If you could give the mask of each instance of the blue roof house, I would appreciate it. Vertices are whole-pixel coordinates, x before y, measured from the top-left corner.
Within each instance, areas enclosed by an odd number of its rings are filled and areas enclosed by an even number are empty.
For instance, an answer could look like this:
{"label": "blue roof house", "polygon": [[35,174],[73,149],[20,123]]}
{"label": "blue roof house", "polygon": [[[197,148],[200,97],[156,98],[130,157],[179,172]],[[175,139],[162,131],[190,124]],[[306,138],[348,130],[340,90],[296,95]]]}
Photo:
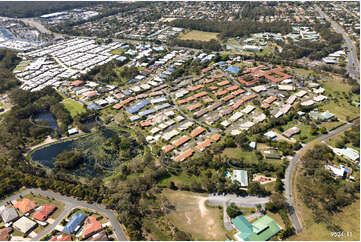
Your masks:
{"label": "blue roof house", "polygon": [[241,69],[237,66],[231,66],[229,67],[225,70],[233,74],[238,74],[238,73],[240,70]]}
{"label": "blue roof house", "polygon": [[81,213],[75,213],[71,218],[71,219],[65,227],[64,226],[63,232],[66,233],[71,234],[75,232],[79,225],[85,220],[87,216],[85,214]]}

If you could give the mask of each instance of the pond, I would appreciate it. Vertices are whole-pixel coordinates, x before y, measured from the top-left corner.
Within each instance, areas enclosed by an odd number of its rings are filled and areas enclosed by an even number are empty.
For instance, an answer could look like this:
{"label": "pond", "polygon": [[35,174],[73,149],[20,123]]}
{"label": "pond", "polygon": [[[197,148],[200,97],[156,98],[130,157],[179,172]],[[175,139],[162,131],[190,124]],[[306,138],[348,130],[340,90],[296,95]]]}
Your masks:
{"label": "pond", "polygon": [[[52,144],[34,151],[30,156],[31,159],[36,162],[53,169],[57,169],[54,165],[57,156],[61,153],[65,151],[69,151],[75,149],[79,150],[84,152],[86,161],[74,170],[68,170],[73,174],[78,176],[87,177],[102,177],[106,174],[113,170],[115,167],[119,165],[121,161],[117,159],[119,154],[110,155],[100,162],[98,159],[97,153],[100,153],[104,150],[97,150],[100,145],[101,148],[102,141],[106,140],[111,137],[115,134],[122,135],[128,138],[130,138],[128,133],[124,132],[120,132],[109,129],[103,129],[103,130],[95,132],[87,136],[81,137],[77,139],[65,141],[63,142]],[[135,144],[133,148],[137,148],[137,144]],[[109,159],[110,161],[106,160]]]}
{"label": "pond", "polygon": [[39,121],[47,123],[51,129],[55,130],[59,128],[56,120],[55,119],[55,118],[51,112],[44,112],[35,116],[34,120],[37,121]]}

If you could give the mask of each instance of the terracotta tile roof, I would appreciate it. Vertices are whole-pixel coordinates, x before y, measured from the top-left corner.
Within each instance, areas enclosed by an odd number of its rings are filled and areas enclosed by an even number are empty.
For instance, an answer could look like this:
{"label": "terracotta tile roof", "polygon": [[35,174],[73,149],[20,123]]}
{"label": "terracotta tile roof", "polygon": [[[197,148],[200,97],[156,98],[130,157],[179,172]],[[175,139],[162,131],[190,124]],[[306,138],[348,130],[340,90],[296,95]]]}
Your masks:
{"label": "terracotta tile roof", "polygon": [[169,144],[164,146],[163,145],[162,150],[166,153],[174,149],[174,146]]}
{"label": "terracotta tile roof", "polygon": [[14,205],[15,208],[20,209],[18,210],[24,214],[36,208],[36,203],[27,198],[22,199],[21,201],[17,201]]}
{"label": "terracotta tile roof", "polygon": [[266,103],[263,103],[261,106],[262,108],[267,109],[270,107],[270,104]]}
{"label": "terracotta tile roof", "polygon": [[206,97],[201,100],[205,103],[209,103],[213,102],[213,99],[209,97]]}
{"label": "terracotta tile roof", "polygon": [[271,96],[272,97],[268,97],[268,98],[264,100],[265,103],[270,104],[276,100],[277,100],[277,97]]}
{"label": "terracotta tile roof", "polygon": [[71,81],[71,86],[78,86],[82,84],[84,82],[81,80],[77,80],[72,82]]}
{"label": "terracotta tile roof", "polygon": [[207,109],[203,109],[199,111],[194,114],[196,118],[197,117],[200,117],[207,113],[209,111]]}
{"label": "terracotta tile roof", "polygon": [[224,91],[219,91],[215,93],[216,96],[220,96],[224,95],[228,93],[228,90],[222,90]]}
{"label": "terracotta tile roof", "polygon": [[190,111],[192,111],[202,106],[202,104],[201,103],[197,103],[192,105],[191,105],[186,108]]}
{"label": "terracotta tile roof", "polygon": [[221,135],[220,134],[216,134],[212,136],[211,139],[211,140],[216,141],[218,141],[221,137]]}
{"label": "terracotta tile roof", "polygon": [[183,104],[188,102],[188,100],[186,99],[182,99],[177,101],[178,103],[179,104]]}
{"label": "terracotta tile roof", "polygon": [[227,80],[226,80],[218,83],[216,84],[219,86],[224,86],[229,84],[231,82]]}
{"label": "terracotta tile roof", "polygon": [[48,217],[56,208],[54,205],[43,205],[32,215],[32,219],[33,218],[39,221],[45,221]]}
{"label": "terracotta tile roof", "polygon": [[234,98],[234,97],[236,97],[231,94],[228,95],[222,98],[222,101],[226,102]]}
{"label": "terracotta tile roof", "polygon": [[82,235],[85,237],[88,237],[102,229],[102,224],[96,220],[96,218],[92,216],[88,216],[85,220],[84,225],[84,227],[82,231]]}
{"label": "terracotta tile roof", "polygon": [[150,121],[142,121],[144,122],[140,122],[140,125],[143,127],[151,126],[152,124],[152,122]]}
{"label": "terracotta tile roof", "polygon": [[197,150],[202,151],[211,144],[211,140],[209,139],[206,140],[198,144],[196,147]]}
{"label": "terracotta tile roof", "polygon": [[192,148],[189,148],[189,149],[177,156],[173,159],[176,162],[180,162],[186,159],[192,155],[194,151]]}
{"label": "terracotta tile roof", "polygon": [[206,131],[206,129],[202,127],[198,127],[193,130],[192,131],[190,134],[192,137],[195,137]]}
{"label": "terracotta tile roof", "polygon": [[219,74],[211,77],[214,79],[219,79],[223,77],[223,74],[219,73],[221,74]]}
{"label": "terracotta tile roof", "polygon": [[203,84],[207,84],[210,83],[214,81],[214,79],[210,78],[212,79],[208,79],[202,82],[205,83]]}
{"label": "terracotta tile roof", "polygon": [[72,241],[71,236],[69,234],[67,235],[60,234],[60,235],[53,236],[49,241]]}
{"label": "terracotta tile roof", "polygon": [[[268,80],[274,82],[280,82],[287,79],[291,78],[293,77],[287,74],[283,73],[283,69],[281,67],[277,67],[279,68],[272,69],[265,72],[264,71],[264,75],[267,79]],[[279,77],[272,76],[272,74],[275,74],[279,76]]]}
{"label": "terracotta tile roof", "polygon": [[190,87],[187,89],[190,91],[194,91],[199,89],[205,86],[201,84],[196,86]]}
{"label": "terracotta tile roof", "polygon": [[232,108],[234,110],[238,108],[244,103],[256,97],[257,96],[256,94],[252,94],[252,95],[247,96],[243,98],[233,105]]}
{"label": "terracotta tile roof", "polygon": [[189,136],[182,136],[182,137],[172,142],[172,144],[176,147],[178,147],[182,145],[191,139],[191,137]]}
{"label": "terracotta tile roof", "polygon": [[11,233],[13,229],[10,227],[6,227],[8,228],[4,228],[0,229],[0,241],[9,241],[10,239],[10,233]]}
{"label": "terracotta tile roof", "polygon": [[253,85],[259,81],[256,79],[250,80],[252,81],[247,81],[243,79],[240,77],[237,79],[239,83],[240,82],[242,84],[246,84],[244,85],[249,86]]}
{"label": "terracotta tile roof", "polygon": [[225,88],[229,91],[233,91],[239,89],[239,86],[238,85],[234,85],[230,87]]}
{"label": "terracotta tile roof", "polygon": [[202,97],[208,95],[208,93],[204,91],[199,93],[198,93],[193,96],[196,98]]}
{"label": "terracotta tile roof", "polygon": [[231,93],[232,95],[237,96],[245,92],[245,90],[241,89],[238,90]]}
{"label": "terracotta tile roof", "polygon": [[207,88],[209,88],[209,89],[213,91],[213,90],[217,90],[219,88],[215,86],[211,86]]}
{"label": "terracotta tile roof", "polygon": [[186,98],[187,102],[188,102],[192,101],[196,99],[194,96],[188,96],[190,97]]}
{"label": "terracotta tile roof", "polygon": [[91,91],[93,92],[89,92],[85,94],[85,96],[90,97],[96,96],[97,94],[97,92],[95,91]]}
{"label": "terracotta tile roof", "polygon": [[118,110],[119,109],[122,107],[121,103],[116,103],[118,104],[113,105],[113,108]]}

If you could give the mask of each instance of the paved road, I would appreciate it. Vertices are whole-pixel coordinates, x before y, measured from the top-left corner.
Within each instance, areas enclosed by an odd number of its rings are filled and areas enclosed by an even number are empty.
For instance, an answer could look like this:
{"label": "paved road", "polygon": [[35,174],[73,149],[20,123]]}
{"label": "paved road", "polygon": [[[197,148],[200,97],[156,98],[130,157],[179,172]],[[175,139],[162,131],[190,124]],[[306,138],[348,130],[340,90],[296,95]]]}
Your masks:
{"label": "paved road", "polygon": [[352,42],[348,35],[341,26],[334,21],[328,16],[317,6],[316,5],[316,9],[321,16],[325,18],[330,22],[332,27],[337,31],[335,32],[342,34],[346,44],[349,52],[348,55],[348,60],[346,68],[350,76],[357,80],[359,79],[360,73],[360,69],[359,60],[357,56],[356,48]]}
{"label": "paved road", "polygon": [[238,197],[235,195],[224,195],[226,196],[218,195],[214,195],[210,194],[208,197],[207,202],[212,205],[221,206],[222,206],[226,203],[229,204],[234,203],[238,206],[243,207],[254,208],[255,206],[259,204],[264,205],[269,202],[269,197],[258,197],[254,196]]}
{"label": "paved road", "polygon": [[238,197],[235,195],[231,195],[231,194],[223,196],[221,195],[217,195],[209,194],[207,200],[208,204],[215,206],[223,206],[223,217],[224,227],[228,230],[232,230],[233,228],[231,221],[226,211],[227,209],[228,204],[235,203],[237,206],[242,207],[254,208],[255,207],[259,204],[263,207],[269,201],[269,197],[260,197],[250,196],[242,197]]}
{"label": "paved road", "polygon": [[0,202],[0,206],[4,205],[9,201],[16,200],[21,195],[23,196],[30,193],[37,194],[53,198],[64,203],[65,205],[64,211],[58,216],[54,223],[50,225],[41,233],[35,237],[31,239],[34,241],[38,241],[52,231],[71,210],[77,207],[82,207],[88,209],[94,210],[105,215],[109,220],[112,226],[114,232],[116,236],[118,241],[128,241],[117,219],[114,214],[111,210],[106,209],[99,204],[90,204],[86,202],[77,200],[73,198],[64,196],[60,194],[55,193],[51,191],[45,191],[38,189],[27,189],[9,197],[5,200]]}
{"label": "paved road", "polygon": [[302,225],[300,222],[294,209],[294,203],[295,205],[292,195],[292,179],[297,162],[304,151],[316,140],[320,142],[324,141],[338,134],[339,134],[352,127],[353,123],[347,123],[347,124],[318,138],[306,144],[297,152],[296,153],[290,162],[288,167],[287,168],[285,174],[285,196],[287,200],[289,207],[289,211],[291,219],[291,220],[296,231],[298,233],[302,231]]}

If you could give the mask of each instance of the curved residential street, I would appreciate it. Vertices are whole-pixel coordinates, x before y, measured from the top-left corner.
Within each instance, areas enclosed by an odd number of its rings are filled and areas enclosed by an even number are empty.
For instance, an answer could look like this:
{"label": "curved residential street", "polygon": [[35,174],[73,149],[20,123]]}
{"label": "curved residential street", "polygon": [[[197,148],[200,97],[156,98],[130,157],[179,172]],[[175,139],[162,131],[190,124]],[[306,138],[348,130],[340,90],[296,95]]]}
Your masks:
{"label": "curved residential street", "polygon": [[44,231],[36,236],[37,237],[32,238],[32,241],[38,241],[49,233],[54,230],[54,229],[71,210],[75,208],[80,207],[87,209],[94,210],[106,216],[111,224],[114,232],[116,236],[118,241],[127,241],[124,231],[122,229],[120,224],[112,211],[103,207],[99,204],[90,204],[84,201],[80,201],[75,199],[71,197],[64,196],[60,194],[49,191],[44,191],[40,189],[27,189],[23,191],[13,195],[0,202],[0,206],[5,205],[7,202],[18,199],[21,196],[31,193],[43,196],[50,197],[56,200],[64,203],[65,205],[63,212],[56,218],[53,224],[49,224]]}
{"label": "curved residential street", "polygon": [[348,49],[349,53],[347,54],[348,58],[347,67],[347,71],[351,77],[352,77],[357,80],[359,79],[360,73],[360,69],[359,60],[357,56],[356,48],[352,42],[348,35],[341,26],[334,21],[328,16],[316,5],[316,9],[321,16],[326,18],[331,24],[331,25],[336,31],[338,33],[342,34]]}
{"label": "curved residential street", "polygon": [[313,140],[306,144],[298,151],[296,153],[290,162],[289,165],[286,170],[285,175],[285,196],[287,200],[289,207],[289,211],[291,219],[291,220],[296,231],[298,233],[302,231],[302,225],[295,211],[294,207],[295,203],[293,199],[292,193],[293,181],[293,176],[295,172],[294,172],[298,161],[302,153],[308,149],[311,144],[315,141],[317,141],[321,142],[326,140],[345,131],[353,126],[354,123],[348,123],[346,124],[341,127]]}

